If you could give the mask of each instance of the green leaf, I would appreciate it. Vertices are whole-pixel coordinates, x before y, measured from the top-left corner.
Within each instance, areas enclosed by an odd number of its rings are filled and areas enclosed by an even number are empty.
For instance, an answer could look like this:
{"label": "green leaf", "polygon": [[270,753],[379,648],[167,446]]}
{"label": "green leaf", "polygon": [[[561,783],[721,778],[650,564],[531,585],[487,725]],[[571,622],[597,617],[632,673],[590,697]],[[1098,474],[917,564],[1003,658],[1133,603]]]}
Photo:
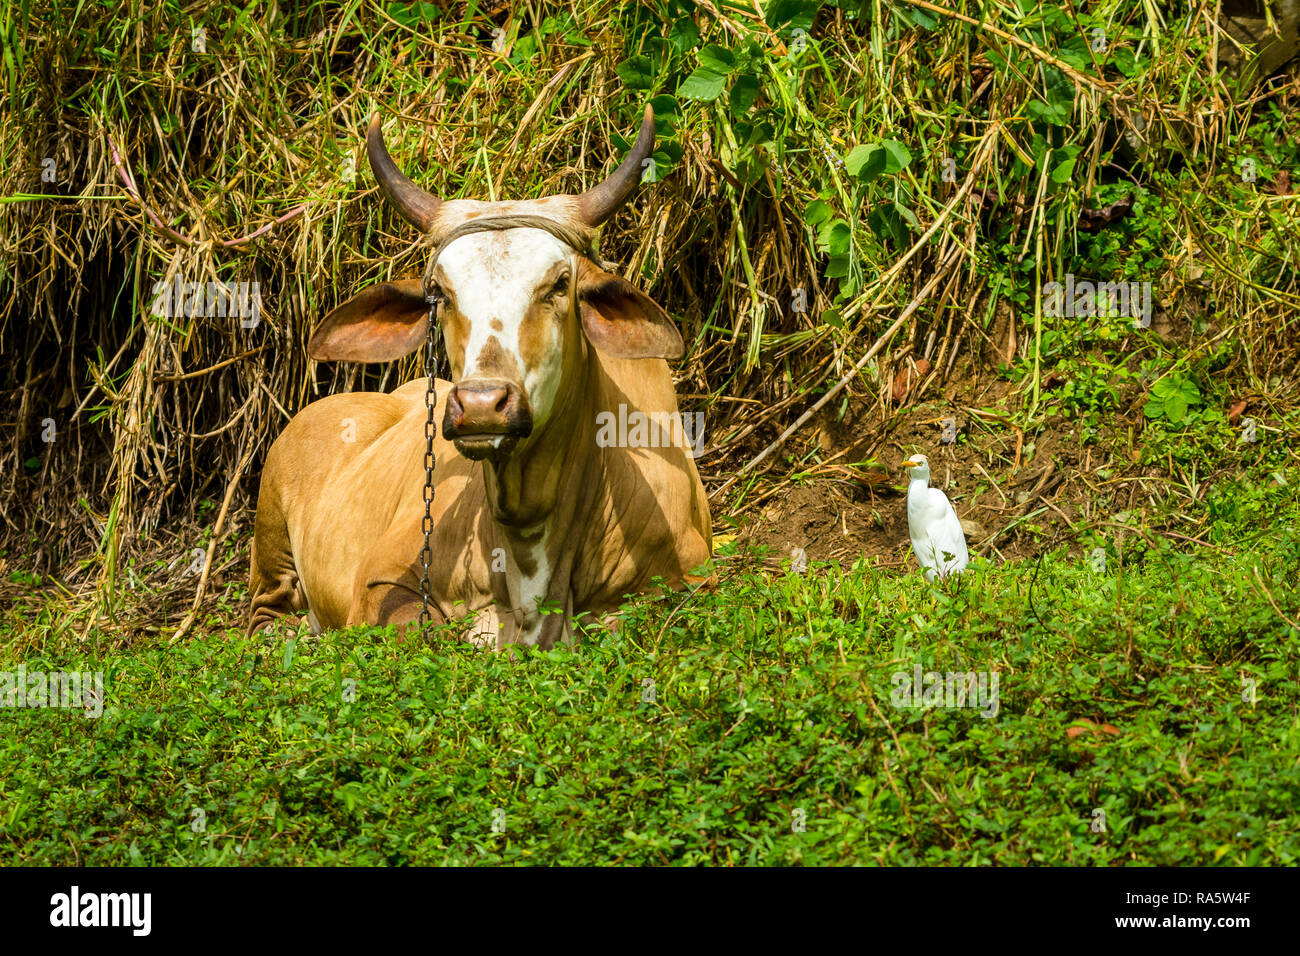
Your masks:
{"label": "green leaf", "polygon": [[1163,417],[1173,424],[1179,424],[1186,418],[1191,408],[1202,404],[1203,400],[1198,386],[1192,378],[1181,376],[1170,376],[1160,380],[1152,386],[1150,398],[1144,407],[1144,414],[1149,418]]}
{"label": "green leaf", "polygon": [[1061,161],[1052,169],[1051,178],[1053,182],[1059,185],[1068,182],[1073,174],[1077,157],[1082,148],[1077,145],[1071,145],[1055,151],[1061,156]]}
{"label": "green leaf", "polygon": [[716,73],[725,76],[730,75],[737,68],[737,58],[733,52],[714,43],[702,48],[698,55],[701,67],[707,68]]}
{"label": "green leaf", "polygon": [[653,64],[649,57],[643,56],[634,56],[616,66],[615,71],[629,89],[640,90],[650,90],[654,87],[655,73]]}
{"label": "green leaf", "polygon": [[858,177],[863,167],[874,153],[875,147],[871,145],[860,145],[853,148],[845,158],[845,168],[851,176]]}
{"label": "green leaf", "polygon": [[736,125],[737,135],[742,137],[741,142],[743,146],[766,146],[770,152],[774,144],[775,130],[770,122],[763,120],[758,120],[751,123],[738,121]]}
{"label": "green leaf", "polygon": [[884,171],[887,160],[886,152],[877,145],[867,146],[865,156],[860,158],[856,175],[860,182],[867,184],[879,177]]}
{"label": "green leaf", "polygon": [[758,97],[760,89],[757,77],[750,75],[744,74],[738,76],[731,92],[730,103],[730,110],[733,115],[739,116],[748,112]]}
{"label": "green leaf", "polygon": [[893,140],[884,140],[880,144],[886,156],[884,172],[887,176],[900,172],[910,164],[912,158],[910,153],[903,144]]}
{"label": "green leaf", "polygon": [[915,26],[928,31],[933,30],[938,22],[938,18],[932,14],[911,6],[902,6],[894,9],[903,21],[909,21]]}
{"label": "green leaf", "polygon": [[670,94],[662,94],[651,98],[650,103],[655,115],[655,126],[656,136],[661,138],[675,135],[678,124],[681,118],[681,110],[676,97]]}
{"label": "green leaf", "polygon": [[668,35],[668,40],[671,46],[679,53],[684,54],[699,44],[700,40],[700,33],[693,20],[690,16],[684,16],[675,21],[670,28]]}
{"label": "green leaf", "polygon": [[703,101],[711,101],[717,98],[725,87],[727,79],[736,68],[737,60],[733,52],[714,43],[703,48],[699,54],[700,65],[681,84],[678,89],[678,96]]}
{"label": "green leaf", "polygon": [[665,170],[679,163],[684,152],[680,143],[669,140],[664,142],[656,149],[654,154],[661,179],[666,174]]}
{"label": "green leaf", "polygon": [[829,254],[835,256],[846,254],[850,249],[852,242],[852,230],[848,223],[840,219],[836,219],[822,229],[822,240]]}
{"label": "green leaf", "polygon": [[1167,398],[1164,402],[1164,411],[1165,415],[1171,423],[1176,424],[1180,423],[1186,416],[1188,409],[1188,403],[1184,395],[1178,393]]}
{"label": "green leaf", "polygon": [[850,257],[847,255],[837,255],[830,258],[825,274],[826,278],[842,278],[850,274]]}
{"label": "green leaf", "polygon": [[898,246],[903,246],[908,241],[909,231],[900,206],[893,202],[886,202],[877,206],[868,217],[868,224],[876,235],[883,240],[891,241]]}
{"label": "green leaf", "polygon": [[1031,119],[1058,126],[1068,125],[1072,113],[1076,92],[1073,84],[1058,70],[1052,67],[1044,67],[1044,73],[1047,79],[1043,99],[1030,100],[1025,109],[1026,115]]}
{"label": "green leaf", "polygon": [[720,95],[726,83],[726,77],[704,67],[700,67],[696,70],[682,82],[677,91],[678,96],[689,99],[704,101],[712,101]]}
{"label": "green leaf", "polygon": [[387,9],[389,16],[403,26],[411,26],[420,19],[438,20],[440,13],[437,8],[431,4],[421,3],[416,4],[396,3],[389,3]]}
{"label": "green leaf", "polygon": [[810,202],[804,211],[804,221],[811,227],[815,228],[831,219],[833,215],[833,209],[829,204],[819,199]]}
{"label": "green leaf", "polygon": [[1107,63],[1112,65],[1123,75],[1130,78],[1144,71],[1138,65],[1133,51],[1127,47],[1113,48]]}
{"label": "green leaf", "polygon": [[912,158],[910,153],[903,144],[893,140],[884,140],[877,144],[861,145],[851,150],[845,161],[846,171],[866,185],[882,175],[899,173],[909,165]]}
{"label": "green leaf", "polygon": [[653,163],[644,166],[640,182],[647,184],[661,181],[674,164],[670,157],[662,151],[655,151],[652,156]]}
{"label": "green leaf", "polygon": [[810,32],[818,11],[823,4],[814,0],[772,0],[763,6],[763,16],[768,25],[779,32],[781,28],[787,25],[792,32],[796,28]]}
{"label": "green leaf", "polygon": [[1068,182],[1072,176],[1076,160],[1073,157],[1060,163],[1051,171],[1051,180],[1058,185]]}

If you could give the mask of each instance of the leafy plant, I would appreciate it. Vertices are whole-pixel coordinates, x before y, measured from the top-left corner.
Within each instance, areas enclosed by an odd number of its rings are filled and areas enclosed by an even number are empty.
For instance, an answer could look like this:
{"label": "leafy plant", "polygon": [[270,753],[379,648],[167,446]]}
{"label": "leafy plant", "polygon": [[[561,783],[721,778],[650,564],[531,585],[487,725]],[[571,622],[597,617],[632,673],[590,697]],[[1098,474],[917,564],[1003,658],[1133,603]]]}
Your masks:
{"label": "leafy plant", "polygon": [[1143,410],[1147,418],[1156,419],[1162,418],[1175,425],[1182,423],[1190,410],[1202,404],[1201,392],[1194,380],[1189,377],[1178,375],[1170,375],[1158,381],[1153,385],[1150,397]]}

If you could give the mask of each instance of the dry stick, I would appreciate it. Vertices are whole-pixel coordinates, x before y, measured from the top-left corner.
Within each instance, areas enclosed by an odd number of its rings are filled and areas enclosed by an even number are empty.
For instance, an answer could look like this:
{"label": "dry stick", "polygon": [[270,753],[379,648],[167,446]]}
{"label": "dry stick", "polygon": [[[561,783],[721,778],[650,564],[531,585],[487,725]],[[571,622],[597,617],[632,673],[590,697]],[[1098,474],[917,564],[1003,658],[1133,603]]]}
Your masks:
{"label": "dry stick", "polygon": [[113,138],[109,135],[108,139],[114,164],[129,193],[141,206],[158,231],[183,245],[190,246],[194,244],[194,240],[184,236],[167,226],[148,204],[142,198],[134,182],[129,170],[124,165]]}
{"label": "dry stick", "polygon": [[855,312],[861,307],[863,312],[873,311],[883,299],[894,277],[899,274],[905,265],[925,247],[971,190],[978,174],[996,143],[996,135],[1002,126],[1001,120],[995,120],[975,148],[970,171],[958,191],[926,230],[903,256],[898,259],[872,286],[877,290],[869,305],[865,304],[872,293],[867,289],[844,309],[844,313]]}
{"label": "dry stick", "polygon": [[[131,328],[125,337],[119,350],[109,362],[103,366],[103,373],[107,376],[111,376],[112,369],[125,352],[134,338],[134,334],[137,329],[143,328],[143,323],[133,323]],[[70,418],[69,424],[77,419],[99,389],[99,385],[95,384],[89,390],[86,396],[81,402]]]}
{"label": "dry stick", "polygon": [[256,393],[250,392],[249,397],[236,413],[223,425],[214,430],[205,433],[197,434],[178,428],[189,440],[205,440],[223,434],[239,422],[252,406]]}
{"label": "dry stick", "polygon": [[221,537],[221,532],[230,505],[244,469],[251,458],[254,444],[250,441],[228,485],[219,513],[215,522],[205,558],[203,571],[190,610],[168,643],[174,642],[185,636],[192,626],[197,616],[200,603],[208,581],[215,551]]}
{"label": "dry stick", "polygon": [[[971,190],[977,174],[996,140],[995,135],[1001,127],[1001,121],[997,119],[977,144],[970,171],[957,193],[945,206],[943,210],[927,230],[912,246],[874,285],[881,290],[874,300],[868,305],[869,292],[864,292],[846,308],[845,312],[874,310],[884,294],[884,289],[897,273],[924,247]],[[709,495],[710,500],[733,484],[746,469],[742,471]],[[773,450],[770,445],[756,460],[750,462],[745,469],[751,467]],[[752,423],[744,432],[733,439],[733,443],[757,427],[759,423]],[[843,381],[826,397],[828,398],[843,385]],[[870,359],[872,353],[868,353],[863,362]],[[777,445],[784,441],[785,435],[777,441]],[[708,454],[719,446],[704,452]],[[931,289],[928,285],[925,295]],[[849,378],[856,373],[851,371]],[[950,265],[945,262],[944,269]],[[815,412],[818,405],[810,411]],[[795,427],[802,423],[803,418]],[[893,330],[886,335],[892,335]]]}
{"label": "dry stick", "polygon": [[264,391],[278,411],[282,414],[286,421],[292,420],[292,416],[286,411],[275,395],[265,384],[261,376],[257,380],[258,386]]}
{"label": "dry stick", "polygon": [[1286,616],[1274,599],[1265,582],[1260,572],[1259,566],[1255,565],[1252,569],[1255,578],[1260,588],[1267,599],[1278,615],[1293,628],[1300,630],[1300,624]]}
{"label": "dry stick", "polygon": [[[555,89],[567,79],[579,63],[594,56],[596,52],[590,50],[560,65],[553,76],[546,84],[534,100],[518,124],[516,132],[507,150],[507,155],[514,155],[524,134],[535,116],[540,110],[544,101],[554,93]],[[500,189],[502,184],[498,183],[496,188]]]}
{"label": "dry stick", "polygon": [[255,355],[267,350],[271,346],[265,345],[255,349],[249,350],[231,358],[224,360],[204,369],[186,373],[167,375],[157,375],[153,378],[155,382],[173,382],[187,380],[203,376],[239,361],[250,356]]}
{"label": "dry stick", "polygon": [[969,24],[1020,47],[1062,72],[1077,84],[1085,85],[1113,97],[1119,96],[1113,85],[1105,81],[1079,72],[1068,64],[1031,43],[989,24],[941,6],[922,0],[908,0],[911,5]]}
{"label": "dry stick", "polygon": [[938,373],[952,339],[954,324],[954,310],[948,307],[953,290],[959,276],[954,275],[941,293],[935,308],[935,315],[941,315],[946,308],[948,310],[948,318],[943,337],[940,341],[939,348],[933,364],[936,373]]}
{"label": "dry stick", "polygon": [[[767,422],[771,418],[797,399],[799,393],[792,391],[788,396],[769,406],[760,418],[746,426],[738,433],[728,439],[725,435],[722,444],[715,445],[701,453],[701,457],[714,454],[726,447],[733,446],[749,434]],[[831,356],[827,356],[819,364],[825,364],[830,361]]]}
{"label": "dry stick", "polygon": [[306,211],[307,205],[303,203],[251,233],[239,238],[231,240],[221,240],[216,244],[222,247],[229,248],[251,241],[264,233],[270,232],[275,226],[282,224]]}
{"label": "dry stick", "polygon": [[709,495],[711,499],[722,493],[776,450],[797,430],[841,391],[886,344],[911,316],[919,306],[933,291],[960,257],[960,250],[953,250],[940,265],[924,287],[905,308],[898,318],[876,341],[848,373],[844,376],[820,399],[810,407],[774,441],[755,457],[747,463],[729,480]]}
{"label": "dry stick", "polygon": [[[187,247],[191,247],[197,244],[197,240],[182,234],[169,227],[143,199],[128,168],[124,164],[111,134],[108,138],[114,165],[128,192],[143,209],[157,230],[169,238]],[[303,203],[254,231],[240,238],[229,240],[220,240],[215,244],[221,247],[230,248],[248,242],[306,211],[308,205]]]}

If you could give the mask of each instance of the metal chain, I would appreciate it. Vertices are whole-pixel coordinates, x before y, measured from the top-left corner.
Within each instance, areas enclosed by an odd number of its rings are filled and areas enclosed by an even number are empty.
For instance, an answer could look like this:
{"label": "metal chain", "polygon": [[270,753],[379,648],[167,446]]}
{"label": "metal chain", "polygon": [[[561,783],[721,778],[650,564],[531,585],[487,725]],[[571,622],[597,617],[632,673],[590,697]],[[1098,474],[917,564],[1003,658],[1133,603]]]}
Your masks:
{"label": "metal chain", "polygon": [[433,444],[435,432],[434,409],[436,402],[435,378],[437,367],[435,351],[437,328],[436,322],[437,298],[431,295],[428,300],[430,304],[424,361],[424,368],[427,384],[425,400],[426,412],[425,434],[426,444],[424,461],[425,469],[425,480],[423,492],[424,513],[422,522],[423,546],[421,557],[423,572],[420,584],[421,600],[420,626],[422,631],[427,628],[430,622],[431,589],[429,575],[432,561],[431,538],[433,528],[432,505],[434,496],[433,477],[435,462]]}
{"label": "metal chain", "polygon": [[[422,575],[420,583],[421,607],[419,623],[422,630],[428,627],[431,617],[431,588],[429,574],[432,561],[431,538],[433,529],[432,506],[434,496],[433,477],[435,462],[433,443],[435,433],[434,412],[436,401],[435,377],[437,369],[435,350],[439,331],[437,325],[437,306],[441,297],[435,294],[426,296],[430,306],[424,362],[425,375],[427,380],[425,438],[425,480],[423,492],[424,512],[422,523],[423,547],[421,553]],[[423,283],[426,294],[431,286],[434,270],[443,249],[453,240],[470,233],[518,228],[538,228],[548,232],[577,252],[592,257],[596,256],[590,231],[578,230],[547,217],[528,215],[513,215],[482,218],[464,222],[440,238],[426,267]]]}

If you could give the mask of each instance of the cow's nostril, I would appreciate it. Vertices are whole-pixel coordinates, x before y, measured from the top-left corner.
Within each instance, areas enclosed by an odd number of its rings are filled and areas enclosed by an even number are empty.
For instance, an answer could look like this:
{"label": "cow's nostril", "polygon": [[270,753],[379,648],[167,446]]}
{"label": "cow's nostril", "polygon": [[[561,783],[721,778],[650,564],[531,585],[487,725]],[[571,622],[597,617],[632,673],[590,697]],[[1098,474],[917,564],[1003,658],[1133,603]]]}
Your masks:
{"label": "cow's nostril", "polygon": [[448,393],[443,430],[444,438],[465,440],[477,437],[505,435],[525,438],[531,431],[531,413],[520,389],[507,382],[479,381],[459,384]]}

